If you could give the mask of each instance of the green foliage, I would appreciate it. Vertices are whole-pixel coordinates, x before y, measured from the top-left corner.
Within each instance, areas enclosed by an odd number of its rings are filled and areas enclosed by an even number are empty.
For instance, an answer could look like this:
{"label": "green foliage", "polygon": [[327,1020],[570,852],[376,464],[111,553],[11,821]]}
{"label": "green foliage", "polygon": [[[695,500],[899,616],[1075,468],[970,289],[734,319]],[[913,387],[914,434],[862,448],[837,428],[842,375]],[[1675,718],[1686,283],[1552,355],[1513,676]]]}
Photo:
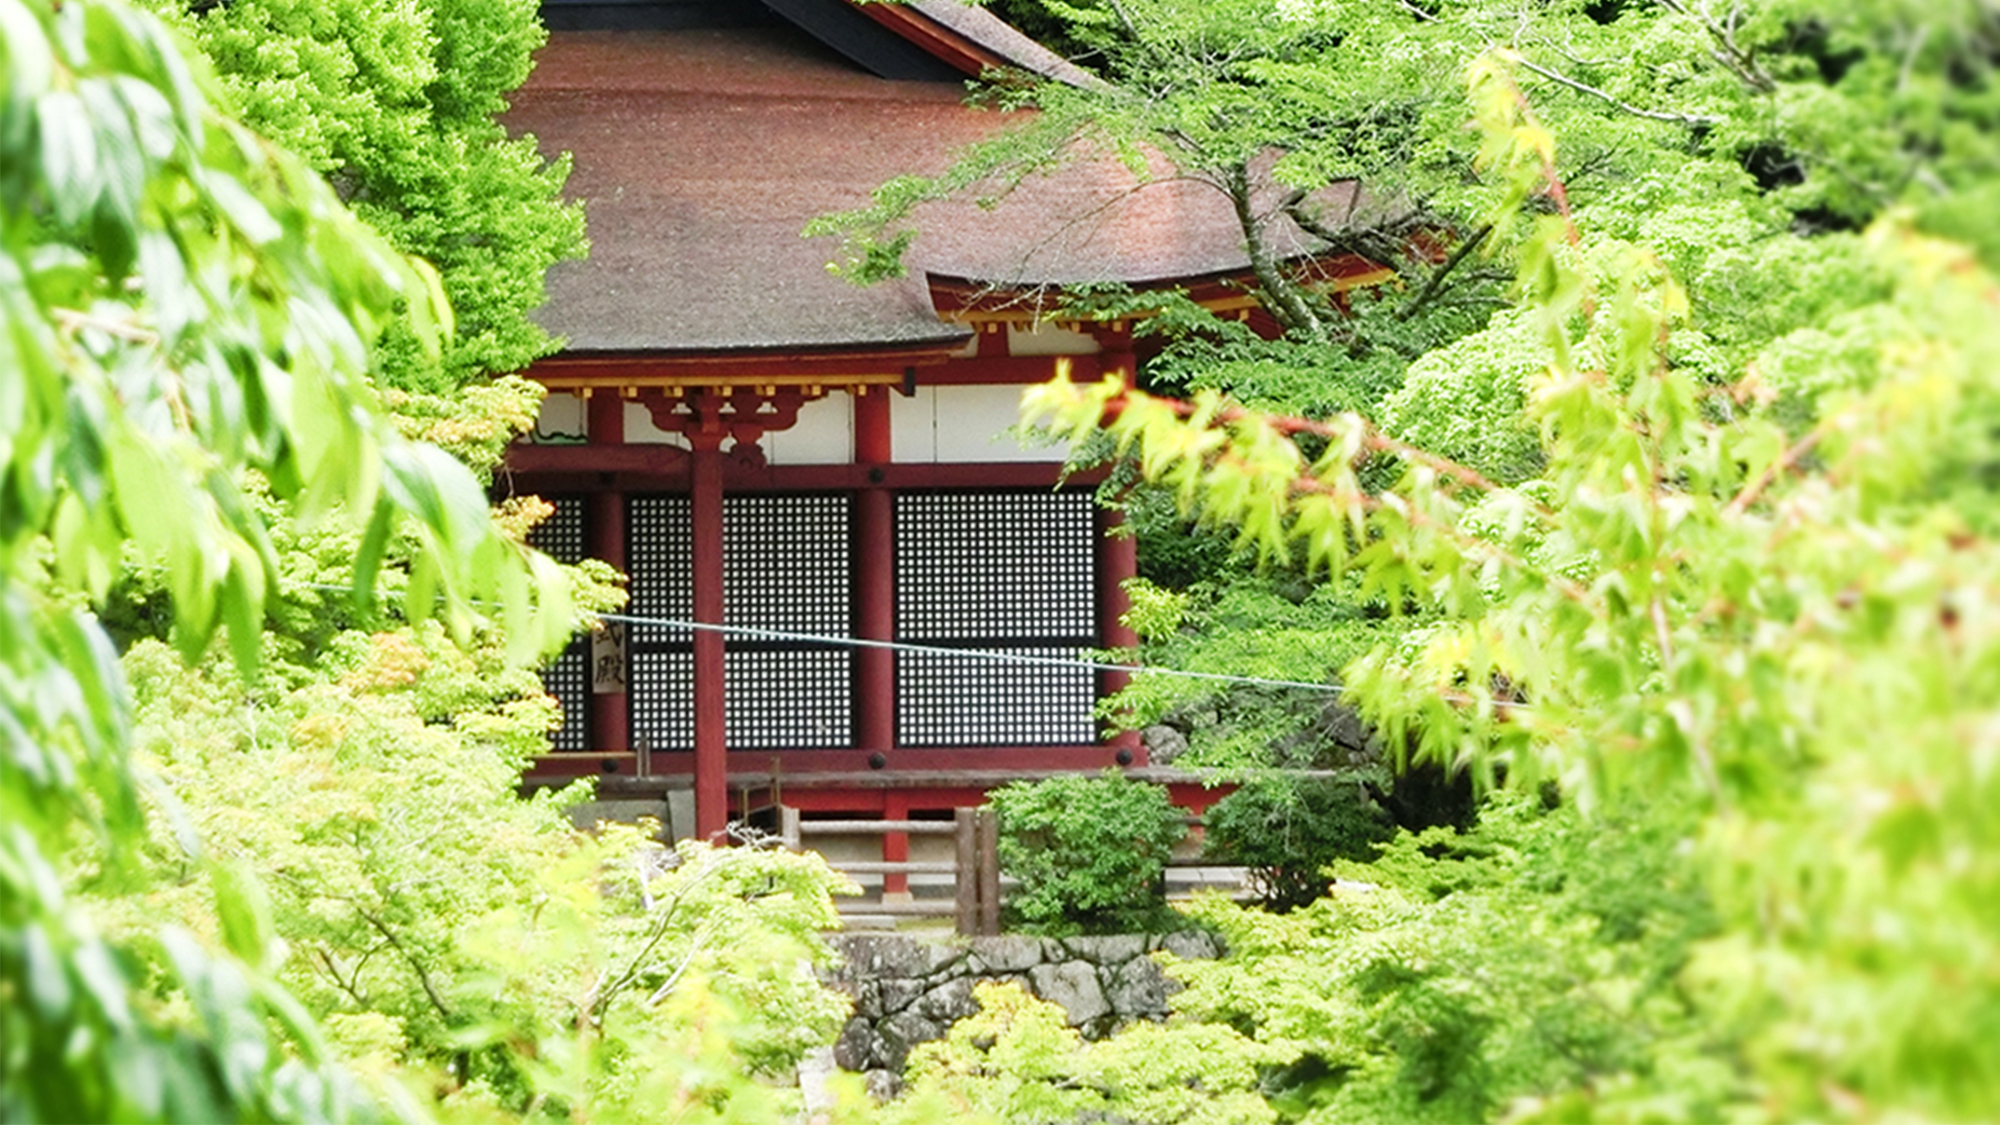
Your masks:
{"label": "green foliage", "polygon": [[[1465,174],[1476,154],[1458,78],[1466,59],[1491,48],[1507,52],[1546,132],[1561,133],[1560,182],[1588,229],[1651,245],[1707,312],[1669,344],[1675,360],[1701,377],[1734,384],[1759,350],[1797,330],[1825,327],[1831,314],[1881,300],[1886,278],[1850,235],[1806,240],[1792,234],[1856,229],[1900,206],[1919,229],[1960,239],[2000,266],[2000,243],[1986,222],[2000,187],[1993,53],[2000,17],[1970,0],[1935,6],[1788,0],[1734,8],[1725,18],[1692,4],[1552,4],[1525,13],[1509,0],[1377,5],[1331,0],[1013,0],[1001,10],[1052,37],[1108,81],[1084,88],[1006,77],[986,93],[999,104],[1037,106],[1013,132],[976,147],[942,176],[885,184],[870,206],[814,224],[892,261],[911,236],[905,219],[926,198],[1003,195],[1014,183],[1083,157],[1120,159],[1143,181],[1176,176],[1210,184],[1235,204],[1260,298],[1288,335],[1269,343],[1190,308],[1184,296],[1086,285],[1063,295],[1077,314],[1133,319],[1170,342],[1142,375],[1142,385],[1176,392],[1217,388],[1257,408],[1313,416],[1353,410],[1384,423],[1386,432],[1512,483],[1538,472],[1539,451],[1524,409],[1526,383],[1544,360],[1517,313],[1488,328],[1487,316],[1511,303],[1495,283],[1513,271],[1492,261],[1533,235],[1517,216],[1556,204],[1534,186]],[[1396,280],[1334,302],[1278,259],[1298,240],[1295,228],[1393,269]],[[1796,423],[1810,408],[1789,389],[1804,364],[1847,368],[1857,357],[1840,341],[1809,336],[1784,343],[1765,365]],[[1349,180],[1365,185],[1358,206],[1344,192]]]}
{"label": "green foliage", "polygon": [[1041,1123],[1106,1120],[1182,1125],[1251,1125],[1275,1119],[1257,1092],[1261,1065],[1282,1060],[1285,1052],[1266,1048],[1227,1027],[1213,1024],[1165,1029],[1142,1022],[1108,1041],[1088,1042],[1066,1025],[1063,1010],[1035,999],[1017,985],[984,982],[973,989],[981,1011],[954,1025],[946,1041],[919,1045],[907,1066],[908,1091],[883,1112],[884,1122],[917,1124],[951,1118],[976,1122]]}
{"label": "green foliage", "polygon": [[1409,367],[1403,385],[1383,403],[1379,415],[1384,431],[1418,448],[1450,459],[1495,480],[1514,484],[1539,475],[1543,459],[1540,436],[1526,412],[1529,384],[1549,365],[1549,351],[1531,314],[1525,310],[1509,310],[1495,316],[1487,328],[1427,354]]}
{"label": "green foliage", "polygon": [[890,1120],[906,1120],[947,1098],[1007,1121],[1133,1120],[1138,1121],[1445,1122],[1491,1119],[1716,1119],[1725,1105],[1749,1092],[1737,1067],[1735,1025],[1711,1025],[1676,977],[1717,922],[1687,843],[1696,819],[1678,805],[1605,810],[1593,818],[1506,796],[1467,834],[1445,829],[1402,835],[1373,863],[1338,862],[1339,890],[1281,916],[1207,897],[1189,912],[1223,936],[1229,952],[1217,962],[1159,956],[1184,987],[1166,1024],[1134,1024],[1102,1042],[1084,1043],[1055,1010],[1011,989],[980,986],[981,1013],[911,1056],[907,1105],[891,1106]]}
{"label": "green foliage", "polygon": [[1675,984],[1675,974],[1714,921],[1683,843],[1691,818],[1671,809],[1623,810],[1588,821],[1569,809],[1544,814],[1532,801],[1510,799],[1489,810],[1477,829],[1463,836],[1443,828],[1401,837],[1374,865],[1337,865],[1352,882],[1291,915],[1274,916],[1209,899],[1194,908],[1197,916],[1223,933],[1230,951],[1223,962],[1183,962],[1170,969],[1188,985],[1176,998],[1177,1020],[1231,1027],[1288,1059],[1267,1073],[1263,1088],[1282,1119],[1302,1121],[1441,1121],[1586,1116],[1711,1120],[1742,1089],[1726,1027],[1709,1025]]}
{"label": "green foliage", "polygon": [[371,1109],[352,1079],[335,1069],[313,1019],[273,974],[279,959],[258,885],[223,859],[188,856],[183,878],[214,896],[214,943],[154,918],[137,946],[109,942],[67,889],[57,856],[86,841],[111,882],[126,877],[125,852],[140,833],[140,807],[125,751],[131,715],[112,648],[83,604],[106,593],[132,556],[158,566],[175,603],[174,639],[184,653],[202,653],[221,630],[240,669],[259,665],[261,619],[274,579],[270,539],[244,484],[250,471],[313,517],[359,512],[382,532],[359,543],[357,568],[378,563],[387,535],[401,528],[427,558],[408,609],[469,634],[474,599],[506,599],[516,657],[525,658],[568,632],[567,588],[548,564],[498,534],[475,481],[440,451],[406,441],[379,421],[366,380],[369,340],[398,315],[425,349],[450,318],[430,276],[353,219],[322,180],[213,108],[214,82],[154,20],[112,0],[49,6],[0,1],[0,437],[0,824],[0,1117],[82,1120],[355,1118]]}
{"label": "green foliage", "polygon": [[[1108,5],[1041,3],[1108,81],[1078,86],[1005,77],[984,93],[996,105],[1036,107],[1014,129],[966,151],[958,162],[937,178],[901,177],[879,188],[868,206],[812,223],[807,233],[843,235],[840,270],[859,282],[879,280],[910,240],[909,215],[926,200],[955,196],[998,197],[1022,181],[1084,157],[1119,161],[1143,182],[1175,177],[1208,184],[1234,206],[1259,295],[1272,315],[1350,386],[1381,386],[1451,318],[1414,321],[1415,309],[1489,305],[1492,277],[1456,257],[1447,268],[1429,252],[1415,253],[1407,236],[1428,228],[1457,243],[1463,208],[1437,206],[1469,157],[1454,80],[1468,31],[1460,22],[1388,5],[1330,5],[1314,13],[1275,0],[1141,0]],[[1303,227],[1328,244],[1368,254],[1411,279],[1410,296],[1386,316],[1339,317],[1332,293],[1280,261]],[[1268,353],[1239,326],[1199,314],[1174,292],[1124,294],[1089,287],[1071,295],[1080,314],[1154,316],[1174,339],[1200,339],[1252,372],[1276,375]],[[1371,199],[1361,207],[1334,185],[1357,179],[1369,184]],[[1197,353],[1172,378],[1188,377],[1211,366]]]}
{"label": "green foliage", "polygon": [[481,376],[516,372],[557,345],[527,314],[543,302],[543,278],[550,265],[584,253],[582,211],[559,197],[568,161],[544,162],[531,137],[509,138],[494,118],[530,71],[533,53],[545,39],[535,0],[345,0],[335,3],[247,0],[218,4],[189,0],[157,0],[163,9],[176,13],[212,61],[246,121],[329,177],[346,201],[398,249],[435,264],[456,315],[456,331],[441,354],[427,353],[406,323],[389,325],[383,338],[383,377],[390,386],[444,396]]}
{"label": "green foliage", "polygon": [[[1112,432],[1149,476],[1238,525],[1261,550],[1357,574],[1392,607],[1417,603],[1437,621],[1347,667],[1348,688],[1391,747],[1523,787],[1551,777],[1588,809],[1627,798],[1693,802],[1704,812],[1689,846],[1719,929],[1691,952],[1678,981],[1701,1018],[1731,1040],[1725,1061],[1700,1063],[1658,1042],[1630,1077],[1547,1094],[1552,1115],[1634,1115],[1649,1097],[1668,1115],[1991,1117],[2000,1089],[1978,1063],[2000,995],[1980,981],[1996,953],[1992,912],[2000,855],[1983,810],[2000,796],[1986,770],[1996,644],[1993,528],[2000,386],[1993,378],[1995,283],[1969,252],[1884,221],[1857,245],[1886,295],[1863,312],[1840,298],[1799,301],[1834,320],[1866,315],[1878,349],[1811,404],[1809,430],[1760,410],[1756,372],[1734,370],[1721,388],[1701,365],[1677,363],[1676,341],[1704,312],[1647,246],[1581,228],[1562,209],[1552,141],[1510,78],[1506,56],[1486,56],[1471,72],[1485,171],[1519,200],[1548,199],[1554,213],[1521,213],[1520,295],[1550,360],[1527,394],[1546,464],[1539,479],[1513,488],[1390,438],[1353,415],[1318,423],[1261,418],[1205,396],[1188,412],[1113,388],[1048,387],[1041,402],[1078,430],[1095,430],[1110,399],[1123,397]],[[1384,1104],[1413,1108],[1422,1035],[1384,1059],[1399,1077]],[[1394,457],[1400,478],[1380,492],[1364,488],[1355,465],[1368,456]],[[1456,925],[1534,928],[1548,919],[1511,913]],[[1453,1118],[1497,1110],[1469,1093],[1444,1103]],[[1289,437],[1307,431],[1326,446],[1309,458]],[[1715,1080],[1738,1065],[1750,1085]]]}
{"label": "green foliage", "polygon": [[1220,863],[1248,867],[1264,907],[1278,913],[1291,911],[1325,894],[1329,886],[1326,868],[1337,860],[1365,861],[1374,857],[1376,846],[1394,834],[1388,818],[1374,804],[1357,778],[1337,779],[1277,775],[1249,780],[1209,808],[1204,816],[1205,854]]}
{"label": "green foliage", "polygon": [[1322,690],[1277,686],[1227,685],[1179,677],[1136,675],[1128,688],[1100,705],[1105,716],[1130,729],[1165,723],[1187,735],[1190,749],[1174,765],[1239,770],[1273,766],[1292,768],[1339,768],[1356,764],[1351,755],[1365,755],[1368,733],[1353,722],[1352,713],[1335,688],[1341,666],[1375,646],[1382,633],[1384,614],[1357,603],[1354,585],[1314,584],[1293,573],[1250,574],[1225,569],[1222,577],[1201,582],[1182,594],[1168,595],[1142,582],[1133,592],[1135,611],[1171,595],[1177,612],[1148,621],[1136,613],[1127,620],[1142,634],[1142,662],[1162,667],[1328,685]]}
{"label": "green foliage", "polygon": [[[604,827],[591,837],[574,832],[563,809],[578,794],[515,798],[521,766],[542,748],[557,711],[530,674],[505,672],[493,647],[460,650],[433,628],[413,633],[342,634],[311,669],[286,669],[291,688],[249,687],[220,668],[189,668],[161,644],[140,643],[125,656],[137,706],[138,761],[163,780],[150,840],[98,906],[137,942],[164,916],[198,933],[216,923],[218,901],[206,885],[186,881],[189,835],[266,886],[265,927],[289,954],[274,967],[299,1001],[334,1027],[378,1079],[435,1083],[514,1115],[533,1105],[580,1120],[672,1120],[694,1103],[779,1108],[743,1080],[749,1073],[787,1069],[809,1048],[828,1042],[846,1016],[846,1001],[822,988],[809,970],[830,956],[819,932],[838,923],[827,895],[851,889],[818,858],[756,848],[659,847],[640,829]],[[683,1022],[698,1015],[712,1025],[700,1034]]]}
{"label": "green foliage", "polygon": [[1021,883],[1018,892],[1009,896],[1007,908],[1022,925],[1047,933],[1122,932],[1151,928],[1163,908],[1161,882],[1170,850],[1186,834],[1181,815],[1161,787],[1128,780],[1113,769],[1100,776],[1060,775],[1038,782],[1013,782],[988,794],[999,819],[999,860],[1003,872]]}

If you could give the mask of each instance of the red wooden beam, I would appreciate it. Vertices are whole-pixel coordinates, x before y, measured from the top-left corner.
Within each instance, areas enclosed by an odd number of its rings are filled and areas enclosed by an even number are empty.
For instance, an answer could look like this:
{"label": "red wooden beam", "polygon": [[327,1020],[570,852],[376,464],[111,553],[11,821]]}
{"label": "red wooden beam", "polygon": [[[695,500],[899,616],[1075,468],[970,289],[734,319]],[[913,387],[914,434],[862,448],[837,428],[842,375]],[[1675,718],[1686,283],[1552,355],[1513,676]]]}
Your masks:
{"label": "red wooden beam", "polygon": [[[785,804],[808,812],[835,813],[884,812],[887,804],[887,792],[850,789],[813,789],[809,790],[787,790],[784,796]],[[901,791],[905,813],[925,811],[935,812],[964,807],[977,807],[985,802],[986,789],[974,787],[924,787]]]}
{"label": "red wooden beam", "polygon": [[915,9],[904,5],[863,3],[854,5],[854,9],[920,48],[926,53],[969,77],[978,77],[985,69],[1009,66],[1008,60],[952,30],[932,22]]}
{"label": "red wooden beam", "polygon": [[[800,492],[959,488],[1051,488],[1064,481],[1079,487],[1094,485],[1103,479],[1107,470],[1093,468],[1064,476],[1056,462],[989,462],[883,465],[813,465],[751,466],[724,459],[723,482],[729,492]],[[631,445],[620,447],[515,445],[507,456],[512,491],[551,495],[591,493],[601,491],[687,493],[693,483],[686,452],[670,445]],[[646,460],[631,455],[639,450],[664,451]],[[880,481],[871,476],[879,468]]]}
{"label": "red wooden beam", "polygon": [[794,386],[817,381],[830,387],[875,384],[900,385],[909,368],[946,362],[952,352],[964,347],[965,335],[904,346],[867,346],[851,348],[787,349],[635,354],[563,354],[536,361],[525,371],[529,377],[556,388],[648,386],[701,386],[777,384]]}
{"label": "red wooden beam", "polygon": [[[616,492],[601,492],[590,495],[587,508],[588,554],[622,571],[626,570],[625,513],[624,495]],[[595,670],[587,662],[589,744],[618,752],[630,749],[628,693],[595,691]],[[622,449],[624,440],[624,400],[612,395],[598,395],[586,400],[586,429],[592,443],[608,452]]]}
{"label": "red wooden beam", "polygon": [[[880,779],[880,786],[895,787],[898,772],[972,771],[1039,773],[1102,769],[1116,765],[1114,746],[1096,744],[1052,747],[987,747],[899,748],[887,753],[884,768],[871,768],[869,751],[849,748],[804,748],[774,752],[766,750],[728,752],[724,776],[776,776],[782,786],[788,779],[823,774],[845,774]],[[525,771],[531,780],[587,776],[636,777],[636,754],[592,751],[543,755]],[[688,751],[653,751],[650,756],[654,776],[691,776],[695,771],[696,755]]]}
{"label": "red wooden beam", "polygon": [[916,378],[917,385],[1030,385],[1053,379],[1057,360],[1068,360],[1071,365],[1071,380],[1079,382],[1095,381],[1099,376],[1100,357],[1094,353],[1073,355],[985,356],[954,359],[942,365],[919,369]]}
{"label": "red wooden beam", "polygon": [[[681,491],[686,489],[688,451],[678,446],[650,443],[606,445],[593,444],[535,444],[522,443],[509,446],[505,455],[506,467],[518,476],[567,473],[620,473],[676,477],[682,480]],[[613,396],[595,396],[592,401],[621,402]]]}

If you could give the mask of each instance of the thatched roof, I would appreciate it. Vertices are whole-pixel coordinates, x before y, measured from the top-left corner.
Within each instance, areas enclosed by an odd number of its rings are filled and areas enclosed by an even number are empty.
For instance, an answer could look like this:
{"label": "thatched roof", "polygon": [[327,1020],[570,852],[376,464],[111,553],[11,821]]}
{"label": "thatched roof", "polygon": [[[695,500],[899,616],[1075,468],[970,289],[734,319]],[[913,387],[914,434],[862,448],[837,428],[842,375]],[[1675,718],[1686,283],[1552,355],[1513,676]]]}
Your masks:
{"label": "thatched roof", "polygon": [[[1004,115],[965,107],[960,83],[885,80],[865,73],[815,40],[786,26],[700,30],[553,33],[505,120],[512,130],[534,134],[545,154],[573,153],[568,195],[585,200],[592,250],[589,260],[556,267],[540,320],[578,351],[696,351],[894,344],[946,340],[962,333],[937,318],[921,272],[1009,285],[1109,280],[1144,283],[1238,271],[1247,265],[1229,201],[1207,185],[1166,180],[1141,186],[1112,160],[1087,162],[1027,183],[992,211],[956,202],[924,209],[907,279],[863,290],[828,273],[834,243],[799,235],[814,216],[860,205],[875,187],[897,174],[939,172],[956,150],[1006,125]],[[1280,254],[1309,252],[1309,239],[1288,229]]]}

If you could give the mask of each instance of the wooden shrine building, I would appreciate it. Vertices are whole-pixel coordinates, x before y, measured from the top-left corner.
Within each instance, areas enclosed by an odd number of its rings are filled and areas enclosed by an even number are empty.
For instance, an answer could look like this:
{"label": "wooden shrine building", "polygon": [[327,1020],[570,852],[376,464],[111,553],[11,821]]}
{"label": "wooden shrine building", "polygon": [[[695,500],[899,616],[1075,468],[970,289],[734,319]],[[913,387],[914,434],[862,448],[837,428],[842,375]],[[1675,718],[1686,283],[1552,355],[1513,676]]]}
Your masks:
{"label": "wooden shrine building", "polygon": [[[903,818],[981,801],[984,789],[1013,777],[1147,763],[1136,737],[1103,738],[1091,712],[1098,696],[1123,686],[1119,672],[979,659],[972,651],[1055,657],[1132,645],[1120,582],[1135,572],[1132,540],[1105,536],[1116,518],[1093,504],[1091,476],[1062,476],[1065,449],[1015,437],[1019,394],[1067,356],[1079,381],[1136,367],[1131,324],[1060,322],[1040,315],[1052,287],[1098,281],[1185,286],[1211,306],[1258,318],[1233,210],[1222,195],[1187,181],[1139,185],[1115,163],[1087,163],[1025,185],[997,207],[929,206],[900,281],[857,289],[827,271],[837,246],[800,235],[814,216],[856,205],[894,175],[942,170],[953,151],[1005,125],[1004,115],[964,107],[966,78],[1005,65],[1068,81],[1090,80],[986,11],[943,0],[904,5],[805,0],[550,3],[550,40],[505,121],[553,154],[574,154],[568,193],[586,203],[592,255],[553,270],[542,322],[568,345],[527,372],[550,389],[533,441],[513,448],[501,488],[547,496],[559,509],[537,541],[559,557],[602,557],[630,575],[632,622],[576,644],[548,676],[566,721],[528,781],[599,773],[693,785],[697,835],[720,831],[741,788],[779,786],[789,806]],[[1343,285],[1375,276],[1368,262],[1320,262]],[[930,652],[833,645],[812,636],[909,643]],[[770,631],[724,634],[659,623],[691,621]],[[1289,253],[1310,261],[1316,246],[1298,232]]]}

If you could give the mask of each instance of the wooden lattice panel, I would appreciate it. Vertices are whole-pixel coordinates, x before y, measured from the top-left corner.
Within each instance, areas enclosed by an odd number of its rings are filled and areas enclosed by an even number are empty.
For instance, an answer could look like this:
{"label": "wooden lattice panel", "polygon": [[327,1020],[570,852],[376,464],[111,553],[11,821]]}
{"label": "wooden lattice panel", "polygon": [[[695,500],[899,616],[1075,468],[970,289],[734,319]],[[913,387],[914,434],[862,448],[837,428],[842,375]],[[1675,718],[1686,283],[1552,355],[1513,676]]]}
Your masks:
{"label": "wooden lattice panel", "polygon": [[[929,646],[1071,659],[1097,644],[1092,499],[1082,491],[904,492],[896,501],[897,640]],[[897,743],[906,746],[1001,746],[1072,745],[1094,741],[1095,674],[1088,668],[1014,664],[968,656],[904,652],[897,662]]]}
{"label": "wooden lattice panel", "polygon": [[[626,520],[628,575],[628,613],[635,618],[680,621],[692,619],[692,531],[689,499],[684,496],[640,496],[629,499]],[[692,638],[688,630],[634,621],[628,634],[635,651],[649,644],[670,643],[686,647]]]}
{"label": "wooden lattice panel", "polygon": [[[589,749],[588,719],[590,639],[587,635],[574,638],[562,654],[542,671],[543,688],[560,703],[563,716],[562,725],[552,734],[551,749],[567,752]],[[549,499],[556,511],[529,533],[529,543],[561,563],[577,563],[585,556],[585,504],[581,497],[566,496]]]}
{"label": "wooden lattice panel", "polygon": [[[853,612],[851,499],[843,493],[790,496],[733,496],[724,500],[724,621],[728,625],[824,636],[850,636]],[[725,642],[725,740],[731,750],[845,747],[853,745],[852,653],[832,645],[732,634]],[[686,621],[692,615],[691,514],[686,497],[635,497],[627,521],[634,616]],[[687,750],[693,746],[692,632],[667,626],[634,625],[630,698],[633,736],[655,750]]]}

